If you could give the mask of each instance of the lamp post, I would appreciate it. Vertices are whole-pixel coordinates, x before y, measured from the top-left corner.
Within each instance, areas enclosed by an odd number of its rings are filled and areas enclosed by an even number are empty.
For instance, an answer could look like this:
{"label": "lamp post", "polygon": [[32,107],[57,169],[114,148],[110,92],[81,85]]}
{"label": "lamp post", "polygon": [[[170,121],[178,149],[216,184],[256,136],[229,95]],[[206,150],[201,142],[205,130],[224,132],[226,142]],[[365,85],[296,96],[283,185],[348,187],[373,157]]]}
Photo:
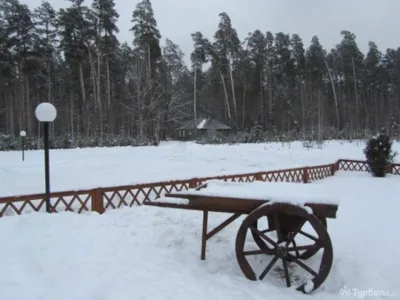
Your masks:
{"label": "lamp post", "polygon": [[45,180],[46,208],[46,212],[49,213],[51,212],[50,193],[50,176],[49,153],[49,123],[52,123],[55,119],[57,115],[56,107],[50,103],[44,102],[37,106],[35,111],[35,115],[39,122],[43,123],[44,127],[44,152],[45,174]]}
{"label": "lamp post", "polygon": [[24,161],[24,139],[26,136],[26,132],[24,131],[20,131],[21,142],[22,156],[22,161]]}

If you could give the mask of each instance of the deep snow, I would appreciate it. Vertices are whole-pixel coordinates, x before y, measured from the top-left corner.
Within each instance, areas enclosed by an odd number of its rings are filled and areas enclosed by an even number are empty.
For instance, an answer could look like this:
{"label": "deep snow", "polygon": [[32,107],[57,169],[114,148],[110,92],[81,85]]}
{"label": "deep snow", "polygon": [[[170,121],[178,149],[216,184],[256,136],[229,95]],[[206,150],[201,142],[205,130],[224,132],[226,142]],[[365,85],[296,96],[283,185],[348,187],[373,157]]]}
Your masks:
{"label": "deep snow", "polygon": [[[234,242],[240,219],[209,241],[206,261],[200,261],[201,213],[188,211],[142,206],[111,211],[100,216],[95,214],[83,215],[64,213],[50,215],[38,213],[16,217],[5,217],[0,220],[1,259],[0,268],[0,281],[1,299],[8,300],[72,300],[185,299],[201,300],[208,299],[234,300],[251,299],[317,299],[322,300],[343,298],[340,294],[341,288],[358,289],[350,298],[356,299],[369,291],[391,295],[393,299],[399,299],[400,280],[398,276],[400,265],[399,251],[400,239],[395,221],[400,210],[400,203],[396,197],[400,192],[400,176],[390,176],[384,179],[371,178],[367,173],[338,172],[337,176],[314,183],[323,187],[332,195],[342,195],[337,219],[327,221],[334,249],[334,265],[325,284],[312,296],[303,295],[296,291],[282,286],[273,274],[267,276],[264,281],[252,282],[245,279],[237,264],[234,249]],[[215,213],[210,215],[210,227],[216,225],[229,215]],[[372,297],[366,299],[387,299],[383,297]]]}

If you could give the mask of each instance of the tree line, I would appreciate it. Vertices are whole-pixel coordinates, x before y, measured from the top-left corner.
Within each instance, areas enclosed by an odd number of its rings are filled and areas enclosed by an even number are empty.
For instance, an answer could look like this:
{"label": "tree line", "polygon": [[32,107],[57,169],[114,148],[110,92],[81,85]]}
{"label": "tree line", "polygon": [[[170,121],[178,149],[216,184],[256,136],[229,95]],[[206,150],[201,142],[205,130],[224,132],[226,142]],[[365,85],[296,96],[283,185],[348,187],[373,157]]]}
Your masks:
{"label": "tree line", "polygon": [[191,65],[185,65],[184,54],[176,43],[166,38],[164,47],[150,0],[143,0],[134,7],[132,14],[132,43],[120,43],[116,36],[119,31],[117,24],[119,16],[113,0],[94,0],[90,6],[84,5],[83,0],[71,0],[68,8],[55,10],[49,2],[43,1],[40,6],[32,9],[16,0],[0,0],[0,132],[11,141],[18,137],[20,130],[26,130],[28,137],[37,138],[41,133],[33,111],[41,101],[51,102],[57,107],[58,115],[52,127],[52,140],[61,139],[66,143],[89,140],[92,145],[118,144],[130,140],[158,142],[172,136],[175,128],[184,121],[197,118],[202,112],[212,115],[232,127],[235,132],[245,132],[256,126],[271,134],[301,137],[360,137],[371,131],[377,131],[383,128],[391,134],[398,134],[400,121],[400,48],[381,51],[374,42],[370,41],[368,53],[364,54],[358,47],[355,34],[346,30],[341,31],[342,39],[332,50],[325,50],[315,35],[306,50],[300,35],[258,30],[250,33],[244,40],[240,39],[228,14],[221,12],[214,36],[210,40],[200,32],[192,33],[193,50],[190,54]]}

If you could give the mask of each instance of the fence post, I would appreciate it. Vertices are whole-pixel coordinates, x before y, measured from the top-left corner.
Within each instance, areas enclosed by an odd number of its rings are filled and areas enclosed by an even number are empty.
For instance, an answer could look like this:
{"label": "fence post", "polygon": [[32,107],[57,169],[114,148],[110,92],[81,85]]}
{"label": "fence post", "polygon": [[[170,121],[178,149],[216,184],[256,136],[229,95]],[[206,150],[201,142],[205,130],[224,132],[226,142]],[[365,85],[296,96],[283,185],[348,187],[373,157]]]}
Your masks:
{"label": "fence post", "polygon": [[308,167],[304,167],[303,170],[303,182],[305,183],[309,183],[309,169]]}
{"label": "fence post", "polygon": [[258,181],[263,181],[262,173],[257,173],[255,176],[255,180]]}
{"label": "fence post", "polygon": [[389,164],[389,168],[388,173],[390,174],[394,174],[393,169],[394,171],[394,167],[393,164]]}
{"label": "fence post", "polygon": [[189,186],[190,190],[192,188],[196,188],[198,184],[198,178],[193,178],[189,180]]}
{"label": "fence post", "polygon": [[336,171],[339,171],[340,169],[340,164],[342,160],[340,159],[335,163],[336,165]]}
{"label": "fence post", "polygon": [[91,205],[92,211],[97,212],[100,214],[104,213],[105,209],[104,208],[103,196],[102,191],[101,189],[93,189],[91,192]]}
{"label": "fence post", "polygon": [[331,166],[331,176],[334,176],[337,169],[335,168],[337,167],[336,163],[333,163]]}

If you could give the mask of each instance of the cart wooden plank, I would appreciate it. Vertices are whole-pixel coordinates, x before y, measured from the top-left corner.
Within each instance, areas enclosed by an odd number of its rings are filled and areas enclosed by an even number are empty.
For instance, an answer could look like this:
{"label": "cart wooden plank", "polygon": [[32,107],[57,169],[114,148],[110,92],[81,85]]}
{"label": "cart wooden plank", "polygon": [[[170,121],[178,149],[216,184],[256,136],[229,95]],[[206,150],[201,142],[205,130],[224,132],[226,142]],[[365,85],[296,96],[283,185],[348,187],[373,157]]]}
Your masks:
{"label": "cart wooden plank", "polygon": [[307,203],[320,204],[329,204],[338,205],[340,202],[338,198],[331,192],[327,193],[326,188],[318,184],[309,184],[286,182],[266,182],[258,181],[242,183],[244,182],[227,182],[220,180],[211,180],[196,188],[183,191],[172,192],[176,195],[181,194],[202,195],[220,197],[253,200],[265,200],[267,199],[276,202],[283,202],[293,204],[303,204]]}
{"label": "cart wooden plank", "polygon": [[201,186],[184,191],[167,193],[164,197],[152,202],[146,202],[146,205],[194,210],[206,210],[216,212],[237,213],[248,214],[261,205],[270,202],[279,202],[292,204],[311,208],[315,215],[322,218],[336,218],[339,201],[333,197],[324,195],[327,193],[319,187],[297,183],[266,183],[262,182],[242,183],[235,183],[219,181],[209,181]]}

